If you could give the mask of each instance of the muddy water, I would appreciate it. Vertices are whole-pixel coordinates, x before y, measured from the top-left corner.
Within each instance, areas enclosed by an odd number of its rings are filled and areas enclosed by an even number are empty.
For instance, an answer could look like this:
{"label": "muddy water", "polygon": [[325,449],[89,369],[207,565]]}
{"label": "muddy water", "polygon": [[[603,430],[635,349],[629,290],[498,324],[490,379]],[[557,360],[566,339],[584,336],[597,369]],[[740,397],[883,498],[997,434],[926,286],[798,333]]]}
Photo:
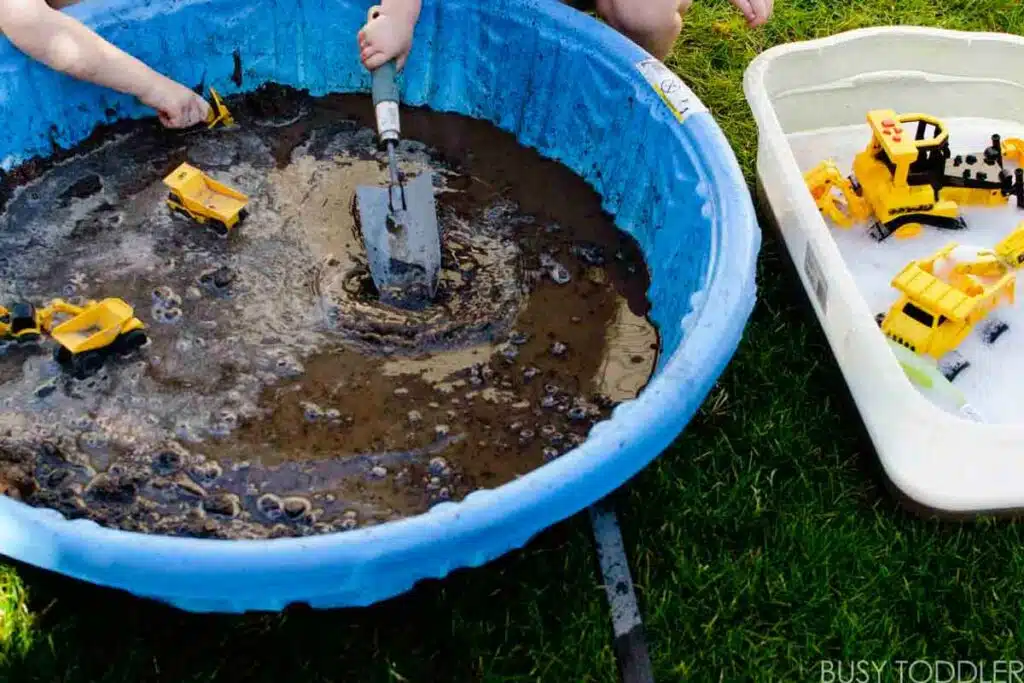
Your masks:
{"label": "muddy water", "polygon": [[[232,104],[240,125],[230,130],[169,133],[150,123],[132,124],[14,188],[0,220],[0,302],[124,298],[147,326],[151,343],[133,356],[110,360],[93,378],[74,380],[52,360],[52,344],[4,347],[0,355],[0,484],[8,495],[107,525],[155,533],[251,538],[347,530],[421,512],[438,501],[459,499],[476,488],[498,486],[573,448],[616,403],[636,396],[654,368],[658,337],[646,318],[648,277],[635,244],[615,230],[584,183],[556,164],[542,160],[487,124],[418,111],[405,113],[401,159],[408,176],[433,169],[444,245],[443,270],[437,301],[422,312],[400,312],[377,304],[352,205],[356,185],[385,183],[383,157],[375,147],[369,103],[358,97],[313,98],[270,87]],[[226,239],[167,211],[162,177],[186,160],[249,195],[249,217]]]}

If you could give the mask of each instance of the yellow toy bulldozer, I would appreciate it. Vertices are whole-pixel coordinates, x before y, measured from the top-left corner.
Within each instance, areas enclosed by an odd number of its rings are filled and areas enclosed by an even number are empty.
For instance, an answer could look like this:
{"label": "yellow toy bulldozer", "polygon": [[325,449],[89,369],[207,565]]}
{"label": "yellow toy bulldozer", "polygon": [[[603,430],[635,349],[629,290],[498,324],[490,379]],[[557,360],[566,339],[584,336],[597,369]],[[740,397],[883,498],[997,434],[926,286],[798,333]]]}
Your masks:
{"label": "yellow toy bulldozer", "polygon": [[[855,194],[863,199],[876,221],[869,232],[880,242],[905,226],[925,224],[947,229],[961,229],[966,227],[959,208],[964,205],[1003,205],[1011,195],[1016,197],[1018,208],[1024,208],[1024,170],[1018,168],[1013,174],[1003,167],[1004,149],[1008,159],[1020,161],[1020,147],[1015,139],[1002,143],[998,135],[992,135],[992,145],[980,154],[951,155],[948,132],[943,122],[933,116],[918,113],[898,114],[891,110],[872,110],[866,115],[871,137],[865,149],[856,155],[850,182]],[[808,173],[808,178],[820,176],[825,163]],[[811,192],[816,190],[808,181]]]}
{"label": "yellow toy bulldozer", "polygon": [[184,215],[201,224],[210,225],[220,235],[225,235],[247,216],[245,209],[249,198],[242,193],[214,180],[198,169],[184,162],[163,180],[170,191],[166,201],[171,210]]}

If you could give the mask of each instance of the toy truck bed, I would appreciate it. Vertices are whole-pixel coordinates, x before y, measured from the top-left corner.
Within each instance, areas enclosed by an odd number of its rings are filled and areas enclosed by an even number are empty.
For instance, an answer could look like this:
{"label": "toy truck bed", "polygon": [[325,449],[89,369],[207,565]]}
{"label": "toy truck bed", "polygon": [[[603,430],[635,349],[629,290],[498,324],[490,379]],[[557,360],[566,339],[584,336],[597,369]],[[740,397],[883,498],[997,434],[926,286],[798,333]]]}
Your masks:
{"label": "toy truck bed", "polygon": [[58,325],[50,332],[53,339],[73,354],[103,348],[111,344],[122,333],[124,326],[134,317],[134,311],[126,302],[116,299],[108,299],[89,307],[85,311]]}
{"label": "toy truck bed", "polygon": [[230,226],[247,204],[248,196],[214,180],[198,169],[183,163],[179,168],[166,178],[165,182],[172,192],[189,212],[198,216],[212,218]]}
{"label": "toy truck bed", "polygon": [[924,269],[916,262],[910,262],[893,280],[891,285],[913,301],[919,303],[949,319],[958,322],[965,321],[975,310],[979,301],[977,298],[968,296]]}

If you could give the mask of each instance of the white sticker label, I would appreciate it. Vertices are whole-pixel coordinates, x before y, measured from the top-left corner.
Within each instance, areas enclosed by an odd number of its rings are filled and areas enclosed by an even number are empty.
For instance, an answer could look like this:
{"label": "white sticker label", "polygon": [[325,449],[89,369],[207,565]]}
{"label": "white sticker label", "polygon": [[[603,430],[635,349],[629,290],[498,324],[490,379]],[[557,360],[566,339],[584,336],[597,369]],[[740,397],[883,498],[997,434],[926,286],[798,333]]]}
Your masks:
{"label": "white sticker label", "polygon": [[808,241],[806,248],[804,263],[804,270],[813,291],[821,307],[823,314],[827,313],[827,308],[828,286],[822,269],[820,263],[809,242]]}
{"label": "white sticker label", "polygon": [[397,102],[391,101],[384,101],[376,105],[376,116],[378,132],[382,139],[387,139],[397,137],[400,133],[400,126],[399,107]]}
{"label": "white sticker label", "polygon": [[659,60],[651,58],[638,63],[636,67],[673,113],[681,124],[690,114],[706,112],[707,108],[703,104],[681,79]]}

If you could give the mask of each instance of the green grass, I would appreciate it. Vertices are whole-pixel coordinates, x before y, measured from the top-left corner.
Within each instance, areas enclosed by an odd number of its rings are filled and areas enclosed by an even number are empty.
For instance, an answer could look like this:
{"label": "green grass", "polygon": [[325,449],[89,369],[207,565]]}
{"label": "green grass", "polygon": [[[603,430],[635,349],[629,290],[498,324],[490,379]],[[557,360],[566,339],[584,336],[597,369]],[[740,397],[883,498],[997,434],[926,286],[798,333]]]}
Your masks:
{"label": "green grass", "polygon": [[[817,681],[819,659],[1015,658],[1024,650],[1024,560],[1020,527],[986,520],[967,525],[922,521],[900,510],[885,489],[876,459],[837,369],[780,246],[768,234],[760,266],[761,298],[741,350],[683,439],[617,496],[649,633],[658,681]],[[296,611],[282,616],[196,617],[21,567],[0,569],[0,680],[81,683],[165,681],[459,681],[615,681],[609,624],[584,516],[544,533],[528,547],[481,570],[463,572],[371,609],[323,613]],[[905,23],[1020,33],[1024,26],[1024,9],[1013,0],[780,1],[770,26],[751,33],[725,2],[698,0],[671,64],[689,81],[729,134],[747,174],[751,175],[756,133],[741,91],[742,71],[751,58],[771,45],[869,25]]]}

